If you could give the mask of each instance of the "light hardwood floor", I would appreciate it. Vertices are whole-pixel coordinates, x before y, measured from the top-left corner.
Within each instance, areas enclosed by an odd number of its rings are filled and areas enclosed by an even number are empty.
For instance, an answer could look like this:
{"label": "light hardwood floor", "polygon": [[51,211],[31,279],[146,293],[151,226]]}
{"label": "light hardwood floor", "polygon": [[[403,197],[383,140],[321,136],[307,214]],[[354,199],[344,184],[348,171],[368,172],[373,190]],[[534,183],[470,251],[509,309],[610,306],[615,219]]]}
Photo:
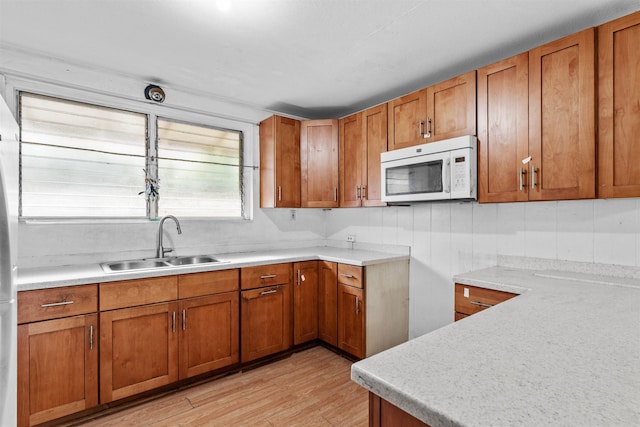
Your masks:
{"label": "light hardwood floor", "polygon": [[368,426],[368,392],[350,380],[350,361],[322,347],[314,347],[273,363],[248,371],[236,374],[172,393],[159,398],[119,412],[84,422],[81,426],[226,426]]}

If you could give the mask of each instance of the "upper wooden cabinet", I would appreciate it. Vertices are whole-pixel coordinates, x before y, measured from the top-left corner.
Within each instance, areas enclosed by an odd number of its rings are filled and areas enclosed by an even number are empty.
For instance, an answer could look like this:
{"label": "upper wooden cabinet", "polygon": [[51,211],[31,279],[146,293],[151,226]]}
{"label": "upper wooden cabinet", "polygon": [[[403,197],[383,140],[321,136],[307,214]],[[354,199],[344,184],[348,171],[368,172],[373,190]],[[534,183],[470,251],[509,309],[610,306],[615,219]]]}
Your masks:
{"label": "upper wooden cabinet", "polygon": [[300,171],[300,121],[275,115],[260,122],[260,208],[277,207],[301,207]]}
{"label": "upper wooden cabinet", "polygon": [[338,120],[320,120],[302,121],[301,126],[300,146],[301,176],[301,207],[326,208],[338,207],[339,161]]}
{"label": "upper wooden cabinet", "polygon": [[591,28],[536,48],[529,51],[529,154],[532,160],[528,163],[529,171],[529,200],[559,200],[589,198],[595,198],[595,30]]}
{"label": "upper wooden cabinet", "polygon": [[528,52],[521,54],[482,68],[478,70],[478,149],[479,153],[478,164],[478,198],[480,202],[512,202],[528,200],[527,167],[522,162],[528,155]]}
{"label": "upper wooden cabinet", "polygon": [[476,135],[476,70],[464,74],[388,102],[388,147],[392,150],[464,135]]}
{"label": "upper wooden cabinet", "polygon": [[598,78],[599,132],[598,194],[599,198],[626,197],[640,197],[640,107],[640,11],[602,25],[598,29]]}
{"label": "upper wooden cabinet", "polygon": [[480,202],[509,202],[533,200],[563,200],[595,197],[595,34],[592,28],[483,68],[478,71],[478,123],[479,169],[478,182]]}
{"label": "upper wooden cabinet", "polygon": [[386,204],[381,201],[380,175],[380,153],[387,151],[387,105],[383,104],[347,117],[340,120],[340,201],[340,207],[373,206],[383,206]]}

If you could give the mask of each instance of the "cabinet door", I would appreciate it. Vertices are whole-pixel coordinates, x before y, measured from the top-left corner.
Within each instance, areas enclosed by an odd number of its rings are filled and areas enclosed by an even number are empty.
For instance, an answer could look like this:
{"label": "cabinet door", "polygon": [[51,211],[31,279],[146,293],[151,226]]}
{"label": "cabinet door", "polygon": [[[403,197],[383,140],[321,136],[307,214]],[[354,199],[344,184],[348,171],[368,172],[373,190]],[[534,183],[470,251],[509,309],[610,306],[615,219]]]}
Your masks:
{"label": "cabinet door", "polygon": [[97,334],[97,314],[92,314],[19,325],[18,327],[18,425],[25,426],[38,424],[87,409],[98,404],[98,357]]}
{"label": "cabinet door", "polygon": [[599,134],[598,197],[602,198],[621,197],[640,197],[640,144],[638,138],[640,134],[640,110],[639,106],[640,94],[640,11],[600,26],[598,30],[598,46],[599,82],[598,87],[599,123],[598,130]]}
{"label": "cabinet door", "polygon": [[340,207],[356,207],[361,205],[362,185],[362,174],[364,154],[364,150],[362,130],[362,114],[358,113],[339,120],[340,138]]}
{"label": "cabinet door", "polygon": [[432,142],[464,135],[476,135],[476,70],[426,88],[427,114],[427,130],[429,135],[424,142]]}
{"label": "cabinet door", "polygon": [[315,120],[311,121],[303,121],[301,127],[300,149],[301,153],[301,207],[324,208],[338,207],[339,154],[338,129],[338,120]]}
{"label": "cabinet door", "polygon": [[381,201],[381,173],[380,154],[387,151],[387,105],[383,104],[376,107],[368,109],[362,113],[362,129],[364,147],[366,154],[363,161],[364,165],[362,172],[362,204],[365,206],[384,206],[387,204]]}
{"label": "cabinet door", "polygon": [[300,121],[280,116],[273,116],[260,123],[260,173],[261,193],[260,206],[264,208],[269,207],[300,207]]}
{"label": "cabinet door", "polygon": [[179,301],[179,307],[181,319],[179,370],[181,379],[186,378],[235,364],[239,362],[239,292],[228,292],[211,296],[201,297]]}
{"label": "cabinet door", "polygon": [[553,200],[595,198],[595,71],[594,32],[592,28],[531,50],[529,55],[529,153],[532,158],[529,164],[529,200]]}
{"label": "cabinet door", "polygon": [[318,261],[308,261],[293,264],[294,274],[293,299],[294,301],[293,339],[294,346],[318,338]]}
{"label": "cabinet door", "polygon": [[363,289],[356,288],[339,283],[338,286],[338,347],[359,358],[365,358],[365,313],[364,294]]}
{"label": "cabinet door", "polygon": [[427,93],[425,88],[416,92],[398,98],[387,103],[388,113],[388,144],[389,150],[393,150],[397,149],[425,143],[423,135],[427,113]]}
{"label": "cabinet door", "polygon": [[319,338],[323,341],[335,347],[339,346],[337,335],[338,330],[337,323],[337,290],[337,263],[324,261],[321,261],[319,265],[319,278],[318,301],[319,313],[318,317],[319,321],[318,332]]}
{"label": "cabinet door", "polygon": [[478,70],[478,146],[479,150],[478,169],[479,202],[511,202],[528,200],[528,188],[526,176],[527,166],[521,162],[528,156],[528,52],[516,56],[482,68]]}
{"label": "cabinet door", "polygon": [[177,302],[173,302],[102,312],[100,314],[100,402],[106,403],[171,383],[178,380],[178,355]]}
{"label": "cabinet door", "polygon": [[277,285],[277,286],[254,289],[242,292],[241,305],[241,359],[243,363],[289,349],[291,342],[291,301],[289,285]]}

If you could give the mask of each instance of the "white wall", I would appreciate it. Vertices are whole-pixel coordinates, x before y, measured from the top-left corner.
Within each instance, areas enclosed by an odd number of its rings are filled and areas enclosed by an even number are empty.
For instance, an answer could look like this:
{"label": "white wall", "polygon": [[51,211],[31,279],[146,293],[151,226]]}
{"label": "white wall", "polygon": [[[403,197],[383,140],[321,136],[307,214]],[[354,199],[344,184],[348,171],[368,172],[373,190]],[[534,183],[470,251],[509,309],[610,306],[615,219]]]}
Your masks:
{"label": "white wall", "polygon": [[355,234],[358,242],[407,245],[411,246],[410,294],[410,336],[415,337],[436,329],[453,321],[453,295],[452,276],[467,271],[496,265],[498,256],[516,256],[640,267],[640,199],[621,199],[617,200],[597,200],[495,204],[482,204],[466,202],[436,203],[402,207],[335,209],[327,214],[327,239],[345,240],[347,234]]}

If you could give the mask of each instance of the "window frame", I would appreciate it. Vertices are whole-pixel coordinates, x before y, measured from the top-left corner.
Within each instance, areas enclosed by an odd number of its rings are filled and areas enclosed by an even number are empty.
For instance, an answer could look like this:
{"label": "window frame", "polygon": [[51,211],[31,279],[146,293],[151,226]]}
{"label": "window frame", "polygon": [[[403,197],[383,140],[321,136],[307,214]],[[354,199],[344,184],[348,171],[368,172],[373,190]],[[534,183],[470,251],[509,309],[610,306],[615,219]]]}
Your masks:
{"label": "window frame", "polygon": [[[16,77],[4,77],[5,94],[10,94],[5,99],[20,124],[20,93],[24,92],[126,111],[147,115],[147,134],[145,151],[147,155],[147,168],[152,148],[154,157],[157,149],[157,120],[162,119],[195,125],[239,132],[241,136],[241,203],[243,208],[241,216],[235,217],[210,216],[202,217],[184,217],[185,220],[206,221],[243,222],[253,220],[254,196],[254,177],[258,168],[254,165],[253,140],[256,136],[254,123],[210,114],[199,110],[153,103],[133,97],[124,97],[108,93]],[[19,223],[145,223],[158,220],[147,206],[147,216],[125,217],[101,216],[91,217],[37,216],[39,217],[19,216]],[[22,188],[20,188],[20,206],[22,197]],[[22,181],[20,176],[20,187]]]}

